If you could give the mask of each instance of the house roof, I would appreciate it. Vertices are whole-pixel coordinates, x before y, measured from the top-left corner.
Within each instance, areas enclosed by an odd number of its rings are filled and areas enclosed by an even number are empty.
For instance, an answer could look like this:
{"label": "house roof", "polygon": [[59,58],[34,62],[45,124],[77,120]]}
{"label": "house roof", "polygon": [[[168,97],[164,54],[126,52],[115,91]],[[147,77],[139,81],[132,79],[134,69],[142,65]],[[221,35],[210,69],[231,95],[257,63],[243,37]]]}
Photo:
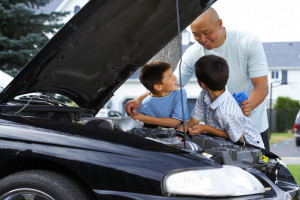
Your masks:
{"label": "house roof", "polygon": [[265,52],[269,68],[277,67],[280,68],[284,67],[285,68],[294,68],[296,67],[300,69],[300,42],[266,42],[268,43],[263,43],[263,45]]}

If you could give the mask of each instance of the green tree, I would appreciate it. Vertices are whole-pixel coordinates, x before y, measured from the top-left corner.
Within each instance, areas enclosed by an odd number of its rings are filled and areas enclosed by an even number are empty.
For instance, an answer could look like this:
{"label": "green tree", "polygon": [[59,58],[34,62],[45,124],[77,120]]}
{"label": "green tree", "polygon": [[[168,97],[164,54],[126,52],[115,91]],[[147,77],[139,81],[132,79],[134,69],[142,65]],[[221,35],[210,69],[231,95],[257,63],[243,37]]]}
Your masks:
{"label": "green tree", "polygon": [[287,97],[278,97],[274,106],[274,109],[276,109],[276,127],[277,131],[282,132],[284,132],[288,130],[293,128],[295,120],[295,118],[297,114],[299,109],[300,109],[300,105],[298,100],[292,100],[291,98]]}
{"label": "green tree", "polygon": [[59,22],[68,14],[68,12],[53,12],[49,14],[41,13],[37,13],[36,11],[39,7],[44,6],[52,0],[0,0],[0,69],[5,71],[13,76],[17,74],[21,69],[38,51],[48,40],[46,33],[55,33],[63,24]]}

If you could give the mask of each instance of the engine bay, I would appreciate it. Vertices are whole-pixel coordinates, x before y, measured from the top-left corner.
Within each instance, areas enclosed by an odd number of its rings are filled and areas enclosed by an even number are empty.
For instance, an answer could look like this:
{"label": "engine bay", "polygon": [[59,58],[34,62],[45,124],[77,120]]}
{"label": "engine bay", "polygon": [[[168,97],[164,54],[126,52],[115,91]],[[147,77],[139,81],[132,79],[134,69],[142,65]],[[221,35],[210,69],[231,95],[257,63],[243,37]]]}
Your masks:
{"label": "engine bay", "polygon": [[[255,146],[239,142],[235,143],[229,140],[206,133],[190,137],[186,134],[177,131],[173,128],[161,127],[162,126],[150,127],[146,126],[143,122],[127,117],[94,117],[94,113],[92,110],[66,106],[58,105],[51,105],[31,104],[24,107],[24,102],[16,102],[11,102],[5,105],[0,106],[1,115],[11,116],[9,117],[17,116],[38,123],[42,120],[60,122],[58,123],[76,124],[82,126],[90,126],[100,130],[106,129],[113,130],[127,134],[133,134],[143,138],[177,148],[190,153],[198,155],[206,159],[212,160],[222,165],[232,165],[237,166],[245,170],[255,169],[263,173],[274,183],[283,190],[287,191],[292,188],[286,187],[287,183],[291,181],[295,182],[287,169],[285,165],[278,156],[270,152]],[[267,182],[265,187],[268,187]]]}
{"label": "engine bay", "polygon": [[[155,127],[145,127],[143,123],[128,117],[117,117],[97,118],[94,117],[90,118],[82,118],[81,123],[86,126],[91,126],[114,130],[120,130],[127,134],[134,134],[149,140],[182,149],[191,153],[200,155],[208,159],[213,160],[221,165],[232,165],[237,166],[245,170],[255,169],[263,173],[274,183],[287,192],[290,188],[280,187],[285,185],[292,177],[286,175],[285,171],[288,169],[278,156],[270,152],[255,146],[239,142],[235,143],[227,139],[214,136],[208,133],[205,133],[191,137],[175,130],[174,128],[168,128],[159,126]],[[265,187],[268,187],[267,182]]]}
{"label": "engine bay", "polygon": [[208,133],[197,135],[191,137],[173,129],[175,128],[168,128],[159,126],[155,127],[145,127],[143,123],[128,117],[116,117],[98,118],[92,117],[94,118],[82,118],[81,122],[83,125],[114,130],[123,130],[125,133],[138,135],[147,139],[168,145],[173,146],[195,153],[199,153],[209,159],[212,159],[222,165],[234,165],[245,169],[248,168],[255,168],[266,173],[275,173],[277,168],[279,167],[279,163],[276,157],[272,158],[265,155],[260,148],[251,145],[240,143],[234,143],[227,139],[214,136]]}
{"label": "engine bay", "polygon": [[73,107],[45,104],[47,105],[42,105],[38,102],[33,101],[23,109],[24,103],[19,101],[5,105],[1,105],[0,108],[1,113],[7,115],[13,115],[38,118],[55,121],[80,124],[86,126],[91,126],[102,129],[119,130],[124,132],[124,133],[137,135],[146,139],[172,146],[194,153],[198,153],[223,165],[235,165],[245,169],[248,168],[256,168],[267,173],[274,173],[278,167],[278,157],[274,154],[270,156],[262,152],[263,150],[255,146],[239,143],[234,143],[227,139],[217,137],[207,133],[191,137],[187,135],[177,131],[173,128],[168,128],[159,126],[153,127],[146,127],[143,122],[127,117],[94,117],[91,110]]}

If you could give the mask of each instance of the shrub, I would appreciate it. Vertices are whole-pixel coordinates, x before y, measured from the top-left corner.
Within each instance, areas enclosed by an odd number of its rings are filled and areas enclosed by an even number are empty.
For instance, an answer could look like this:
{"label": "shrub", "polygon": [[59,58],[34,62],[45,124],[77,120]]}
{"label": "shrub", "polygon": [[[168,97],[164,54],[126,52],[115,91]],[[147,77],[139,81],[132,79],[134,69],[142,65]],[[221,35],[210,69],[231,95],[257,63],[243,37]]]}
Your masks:
{"label": "shrub", "polygon": [[290,99],[292,98],[286,97],[278,97],[274,106],[275,107],[273,108],[277,110],[276,115],[276,127],[277,131],[282,132],[284,132],[290,129],[293,129],[295,118],[300,107],[299,101],[295,100]]}

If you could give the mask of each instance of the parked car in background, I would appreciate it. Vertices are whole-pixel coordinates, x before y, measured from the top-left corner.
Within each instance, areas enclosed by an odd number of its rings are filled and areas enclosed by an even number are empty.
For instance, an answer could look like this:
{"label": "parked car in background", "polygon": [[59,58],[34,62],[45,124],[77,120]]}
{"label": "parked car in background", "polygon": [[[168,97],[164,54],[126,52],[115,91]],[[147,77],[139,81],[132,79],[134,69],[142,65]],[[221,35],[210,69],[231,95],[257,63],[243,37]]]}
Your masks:
{"label": "parked car in background", "polygon": [[[101,200],[109,199],[158,200],[243,199],[300,199],[299,186],[281,159],[276,155],[266,150],[240,142],[236,143],[207,134],[191,137],[168,127],[145,127],[137,120],[127,117],[94,117],[98,112],[108,102],[115,92],[137,69],[142,66],[170,41],[176,36],[179,24],[182,30],[215,1],[201,0],[185,1],[179,0],[177,13],[176,0],[90,0],[66,25],[62,27],[7,86],[0,94],[0,200],[30,199],[35,200]],[[56,94],[62,95],[75,102],[78,107],[72,107],[55,100]]]}
{"label": "parked car in background", "polygon": [[0,71],[0,93],[13,79],[14,78],[1,70]]}
{"label": "parked car in background", "polygon": [[300,110],[299,110],[296,117],[294,126],[295,136],[295,141],[297,146],[300,146]]}

